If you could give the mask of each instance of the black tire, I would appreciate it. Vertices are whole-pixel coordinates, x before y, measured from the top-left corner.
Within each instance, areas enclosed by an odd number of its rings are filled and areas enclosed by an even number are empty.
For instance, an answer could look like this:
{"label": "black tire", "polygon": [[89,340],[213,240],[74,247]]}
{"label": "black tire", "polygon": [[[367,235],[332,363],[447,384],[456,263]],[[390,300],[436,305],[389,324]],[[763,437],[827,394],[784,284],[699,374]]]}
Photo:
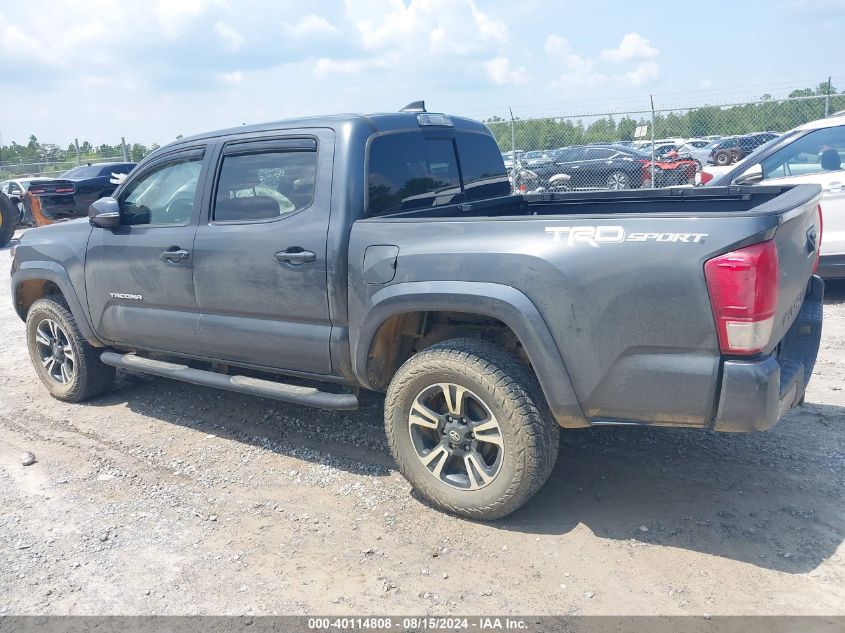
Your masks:
{"label": "black tire", "polygon": [[[30,308],[27,316],[26,325],[27,346],[35,370],[42,382],[54,398],[68,402],[80,402],[99,395],[109,389],[114,379],[115,368],[105,364],[99,359],[101,351],[94,347],[82,336],[71,312],[58,300],[49,298],[36,300]],[[74,358],[72,375],[66,383],[59,382],[48,370],[42,362],[42,350],[46,347],[35,340],[39,326],[50,321],[58,324]]]}
{"label": "black tire", "polygon": [[732,164],[738,162],[740,158],[739,152],[736,150],[731,150],[730,153],[730,163]]}
{"label": "black tire", "polygon": [[714,159],[715,164],[720,166],[724,166],[728,165],[732,162],[732,158],[730,152],[722,151],[717,153]]}
{"label": "black tire", "polygon": [[[501,518],[519,508],[543,486],[556,463],[559,443],[559,429],[549,413],[542,391],[532,370],[498,345],[475,339],[453,339],[433,346],[413,356],[398,370],[389,386],[385,403],[385,426],[390,450],[402,474],[426,500],[439,509],[470,519],[489,520]],[[439,383],[449,383],[468,389],[473,397],[479,397],[492,413],[501,431],[502,456],[499,469],[490,482],[477,489],[460,489],[444,481],[425,466],[415,445],[409,420],[411,409],[426,390],[434,387]]]}
{"label": "black tire", "polygon": [[6,246],[11,240],[14,234],[18,220],[19,212],[15,204],[4,194],[0,192],[0,248]]}

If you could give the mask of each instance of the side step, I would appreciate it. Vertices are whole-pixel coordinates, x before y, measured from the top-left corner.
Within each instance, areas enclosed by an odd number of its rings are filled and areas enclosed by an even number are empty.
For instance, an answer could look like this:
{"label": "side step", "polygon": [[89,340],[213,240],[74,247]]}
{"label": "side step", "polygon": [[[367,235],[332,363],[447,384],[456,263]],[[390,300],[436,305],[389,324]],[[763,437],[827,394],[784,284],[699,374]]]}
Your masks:
{"label": "side step", "polygon": [[238,375],[231,376],[209,371],[195,369],[184,365],[140,357],[133,354],[121,354],[113,352],[103,352],[100,358],[103,363],[120,368],[138,371],[187,382],[198,385],[223,389],[302,405],[331,410],[356,410],[358,406],[357,395],[349,393],[333,393],[321,391],[315,388],[293,385]]}

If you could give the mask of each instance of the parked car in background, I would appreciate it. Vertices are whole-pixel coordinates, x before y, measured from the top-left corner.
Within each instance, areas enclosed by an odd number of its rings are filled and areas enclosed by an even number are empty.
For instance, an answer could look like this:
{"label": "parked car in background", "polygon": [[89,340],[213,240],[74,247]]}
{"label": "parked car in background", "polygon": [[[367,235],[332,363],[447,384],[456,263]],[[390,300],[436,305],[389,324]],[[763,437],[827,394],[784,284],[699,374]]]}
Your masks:
{"label": "parked car in background", "polygon": [[706,184],[714,186],[761,183],[767,185],[814,184],[822,186],[821,206],[823,221],[819,274],[826,278],[845,278],[845,116],[834,116],[808,123],[791,130],[762,146],[755,152],[725,173],[710,180]]}
{"label": "parked car in background", "polygon": [[515,152],[511,151],[501,153],[506,169],[511,170],[514,166],[514,152],[518,160],[526,153],[522,150],[516,150]]}
{"label": "parked car in background", "polygon": [[[575,146],[558,150],[555,155],[555,163],[541,166],[533,170],[543,177],[548,177],[557,173],[562,173],[570,176],[567,186],[573,189],[632,189],[651,186],[651,154],[630,147],[615,145],[603,146]],[[655,160],[655,185],[659,187],[692,183],[695,175],[695,163],[691,161],[670,160]]]}
{"label": "parked car in background", "polygon": [[771,132],[764,132],[726,138],[716,144],[711,150],[709,158],[709,162],[722,166],[731,164],[739,161],[765,143],[777,137],[779,133]]}
{"label": "parked car in background", "polygon": [[13,204],[17,207],[19,214],[18,224],[30,224],[31,220],[24,204],[24,196],[28,189],[30,184],[34,178],[21,178],[17,179],[13,179],[0,182],[0,192],[6,195]]}
{"label": "parked car in background", "polygon": [[711,143],[714,147],[716,142],[706,139],[688,139],[678,147],[677,151],[680,158],[686,158],[695,161],[699,171],[706,165],[707,165],[711,150]]}
{"label": "parked car in background", "polygon": [[525,167],[532,169],[538,166],[546,164],[553,163],[555,159],[551,152],[543,151],[528,151],[523,154],[520,159]]}
{"label": "parked car in background", "polygon": [[24,204],[35,224],[39,226],[63,220],[86,216],[89,207],[95,200],[110,195],[116,188],[119,180],[134,168],[135,163],[106,162],[79,166],[65,172],[55,179],[34,179],[30,181],[29,188],[24,197]]}

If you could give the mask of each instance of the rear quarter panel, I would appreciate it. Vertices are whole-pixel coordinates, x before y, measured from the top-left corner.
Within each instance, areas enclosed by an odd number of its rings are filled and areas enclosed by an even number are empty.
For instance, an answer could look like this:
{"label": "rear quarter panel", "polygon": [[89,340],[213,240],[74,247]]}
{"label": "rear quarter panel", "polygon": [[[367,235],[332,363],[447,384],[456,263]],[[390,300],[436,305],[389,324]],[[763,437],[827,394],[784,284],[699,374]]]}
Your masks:
{"label": "rear quarter panel", "polygon": [[[776,218],[722,214],[717,217],[623,216],[450,219],[387,219],[359,221],[353,227],[350,245],[350,322],[365,319],[374,293],[385,286],[364,284],[355,274],[367,244],[398,245],[399,253],[393,283],[424,281],[470,281],[502,284],[520,290],[533,302],[548,326],[585,415],[593,421],[620,420],[676,425],[705,426],[712,417],[720,356],[703,270],[705,260],[739,246],[758,241],[775,229]],[[572,240],[570,236],[579,226],[611,238],[624,231],[625,241]]]}

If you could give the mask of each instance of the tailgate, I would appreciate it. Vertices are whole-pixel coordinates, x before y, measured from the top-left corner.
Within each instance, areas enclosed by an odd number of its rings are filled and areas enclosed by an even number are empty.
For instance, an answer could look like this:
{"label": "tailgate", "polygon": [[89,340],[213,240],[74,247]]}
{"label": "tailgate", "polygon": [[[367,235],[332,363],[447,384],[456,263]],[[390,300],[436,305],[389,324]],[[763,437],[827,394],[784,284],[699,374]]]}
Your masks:
{"label": "tailgate", "polygon": [[773,213],[773,206],[784,207],[777,214],[778,224],[773,239],[776,245],[778,256],[779,288],[778,301],[769,343],[764,351],[771,352],[785,336],[798,315],[807,292],[808,283],[817,260],[821,234],[821,229],[818,210],[821,194],[819,187],[812,185],[801,185],[793,188],[755,210],[761,212]]}

